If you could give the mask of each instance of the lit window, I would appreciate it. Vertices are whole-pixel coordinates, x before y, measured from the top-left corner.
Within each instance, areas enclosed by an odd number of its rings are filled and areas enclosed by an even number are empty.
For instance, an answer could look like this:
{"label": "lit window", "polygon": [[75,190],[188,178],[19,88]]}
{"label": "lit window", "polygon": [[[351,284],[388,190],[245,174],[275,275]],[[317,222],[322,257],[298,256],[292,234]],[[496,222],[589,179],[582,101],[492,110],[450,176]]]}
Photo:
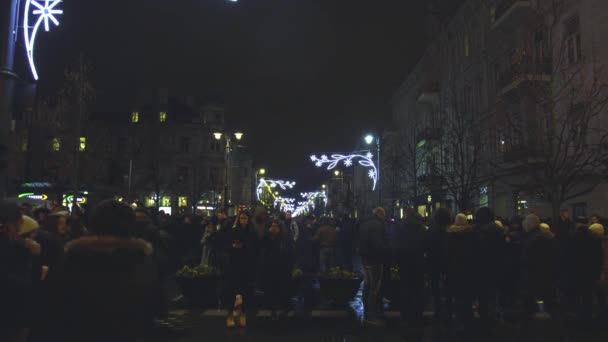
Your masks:
{"label": "lit window", "polygon": [[131,118],[131,122],[134,123],[138,123],[139,121],[139,112],[135,111],[136,112],[132,112]]}
{"label": "lit window", "polygon": [[82,152],[86,151],[87,139],[86,137],[80,137],[79,142],[79,151]]}
{"label": "lit window", "polygon": [[164,207],[171,207],[171,197],[167,196],[163,196],[161,199],[161,206]]}
{"label": "lit window", "polygon": [[159,121],[162,122],[166,122],[167,120],[167,112],[165,111],[161,111],[159,114]]}
{"label": "lit window", "polygon": [[186,197],[179,197],[179,207],[187,207],[188,205],[188,198]]}
{"label": "lit window", "polygon": [[53,151],[57,152],[61,150],[61,142],[60,138],[53,138],[51,143],[52,147],[51,145]]}

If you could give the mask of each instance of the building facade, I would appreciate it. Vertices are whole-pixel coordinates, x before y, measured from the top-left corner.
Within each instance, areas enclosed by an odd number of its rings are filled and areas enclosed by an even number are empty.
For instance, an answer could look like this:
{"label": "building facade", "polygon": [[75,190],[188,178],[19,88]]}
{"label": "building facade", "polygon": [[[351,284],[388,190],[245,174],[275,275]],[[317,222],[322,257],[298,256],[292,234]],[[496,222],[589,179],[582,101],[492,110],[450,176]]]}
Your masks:
{"label": "building facade", "polygon": [[[131,110],[120,112],[95,112],[80,118],[80,123],[60,112],[38,109],[30,111],[18,122],[13,135],[16,161],[12,167],[13,180],[20,184],[34,183],[52,185],[46,189],[39,189],[34,192],[53,193],[52,199],[60,200],[72,191],[92,200],[115,197],[141,207],[156,208],[172,214],[210,213],[225,204],[224,197],[228,196],[228,206],[251,205],[252,157],[244,146],[233,146],[228,154],[225,140],[216,140],[213,133],[226,131],[224,106],[220,103],[207,101],[199,106],[191,99],[181,99],[170,96],[168,89],[159,89],[149,96],[141,97]],[[19,192],[30,191],[22,188]]]}
{"label": "building facade", "polygon": [[464,3],[455,14],[437,24],[438,29],[434,40],[393,97],[393,119],[397,132],[392,143],[393,154],[403,156],[408,163],[401,169],[400,186],[409,202],[425,214],[440,206],[450,207],[455,211],[473,211],[479,207],[489,205],[502,217],[534,211],[542,217],[554,217],[559,208],[570,208],[575,216],[608,215],[607,190],[605,181],[607,112],[604,103],[608,96],[603,88],[608,82],[605,68],[608,61],[608,50],[604,45],[608,25],[597,13],[608,13],[608,2],[599,0],[529,0],[469,0]]}

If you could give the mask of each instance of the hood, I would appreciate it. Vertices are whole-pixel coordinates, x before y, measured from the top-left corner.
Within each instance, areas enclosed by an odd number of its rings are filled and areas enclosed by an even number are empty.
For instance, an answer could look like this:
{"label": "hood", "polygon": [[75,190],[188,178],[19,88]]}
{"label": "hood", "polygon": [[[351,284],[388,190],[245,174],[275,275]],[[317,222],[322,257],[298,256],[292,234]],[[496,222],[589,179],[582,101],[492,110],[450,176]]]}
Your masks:
{"label": "hood", "polygon": [[472,226],[468,225],[458,225],[454,224],[449,227],[447,231],[449,233],[469,233],[473,232],[473,230]]}
{"label": "hood", "polygon": [[89,236],[74,240],[65,245],[65,250],[66,254],[80,254],[85,253],[106,254],[110,255],[116,252],[138,252],[148,256],[152,255],[153,251],[152,245],[144,240],[140,239],[127,239],[109,236]]}

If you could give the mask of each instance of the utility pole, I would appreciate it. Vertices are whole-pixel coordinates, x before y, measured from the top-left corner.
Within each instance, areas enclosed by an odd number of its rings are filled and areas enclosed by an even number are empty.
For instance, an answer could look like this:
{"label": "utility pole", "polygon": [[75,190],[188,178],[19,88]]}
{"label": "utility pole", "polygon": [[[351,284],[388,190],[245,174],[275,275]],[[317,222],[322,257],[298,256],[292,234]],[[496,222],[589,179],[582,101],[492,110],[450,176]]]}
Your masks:
{"label": "utility pole", "polygon": [[18,77],[14,70],[15,45],[17,34],[17,21],[20,0],[0,0],[0,23],[6,23],[6,26],[0,27],[0,199],[8,196],[8,167],[11,163],[9,153],[8,143],[12,117],[15,86]]}

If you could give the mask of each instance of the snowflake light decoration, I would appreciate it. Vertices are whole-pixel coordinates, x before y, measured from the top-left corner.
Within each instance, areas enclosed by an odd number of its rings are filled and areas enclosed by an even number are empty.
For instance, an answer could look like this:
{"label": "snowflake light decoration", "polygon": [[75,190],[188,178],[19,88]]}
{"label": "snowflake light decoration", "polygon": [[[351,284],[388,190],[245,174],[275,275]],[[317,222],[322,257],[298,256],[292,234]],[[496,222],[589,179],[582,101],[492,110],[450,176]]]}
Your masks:
{"label": "snowflake light decoration", "polygon": [[314,162],[317,167],[322,167],[328,163],[327,170],[332,170],[338,166],[341,162],[345,167],[349,167],[353,166],[353,160],[357,160],[358,164],[365,167],[372,168],[368,173],[369,178],[373,180],[373,190],[375,191],[378,180],[378,171],[376,166],[373,160],[373,153],[367,153],[366,155],[358,154],[352,154],[348,155],[342,154],[334,154],[329,157],[326,155],[322,155],[320,159],[316,155],[312,155],[310,158],[312,162]]}
{"label": "snowflake light decoration", "polygon": [[[283,190],[293,189],[297,182],[286,181],[280,180],[273,180],[262,178],[259,182],[256,191],[258,201],[260,202],[264,187],[270,189],[278,187],[277,186]],[[277,199],[272,190],[270,191],[275,199]]]}
{"label": "snowflake light decoration", "polygon": [[[63,10],[55,8],[63,1],[61,0],[26,0],[23,21],[26,51],[31,71],[35,80],[39,79],[34,58],[34,47],[37,35],[41,25],[44,23],[44,28],[46,32],[49,32],[50,28],[49,20],[56,26],[59,26],[59,22],[55,16],[63,14]],[[35,23],[33,27],[30,27],[30,19],[35,19]]]}

